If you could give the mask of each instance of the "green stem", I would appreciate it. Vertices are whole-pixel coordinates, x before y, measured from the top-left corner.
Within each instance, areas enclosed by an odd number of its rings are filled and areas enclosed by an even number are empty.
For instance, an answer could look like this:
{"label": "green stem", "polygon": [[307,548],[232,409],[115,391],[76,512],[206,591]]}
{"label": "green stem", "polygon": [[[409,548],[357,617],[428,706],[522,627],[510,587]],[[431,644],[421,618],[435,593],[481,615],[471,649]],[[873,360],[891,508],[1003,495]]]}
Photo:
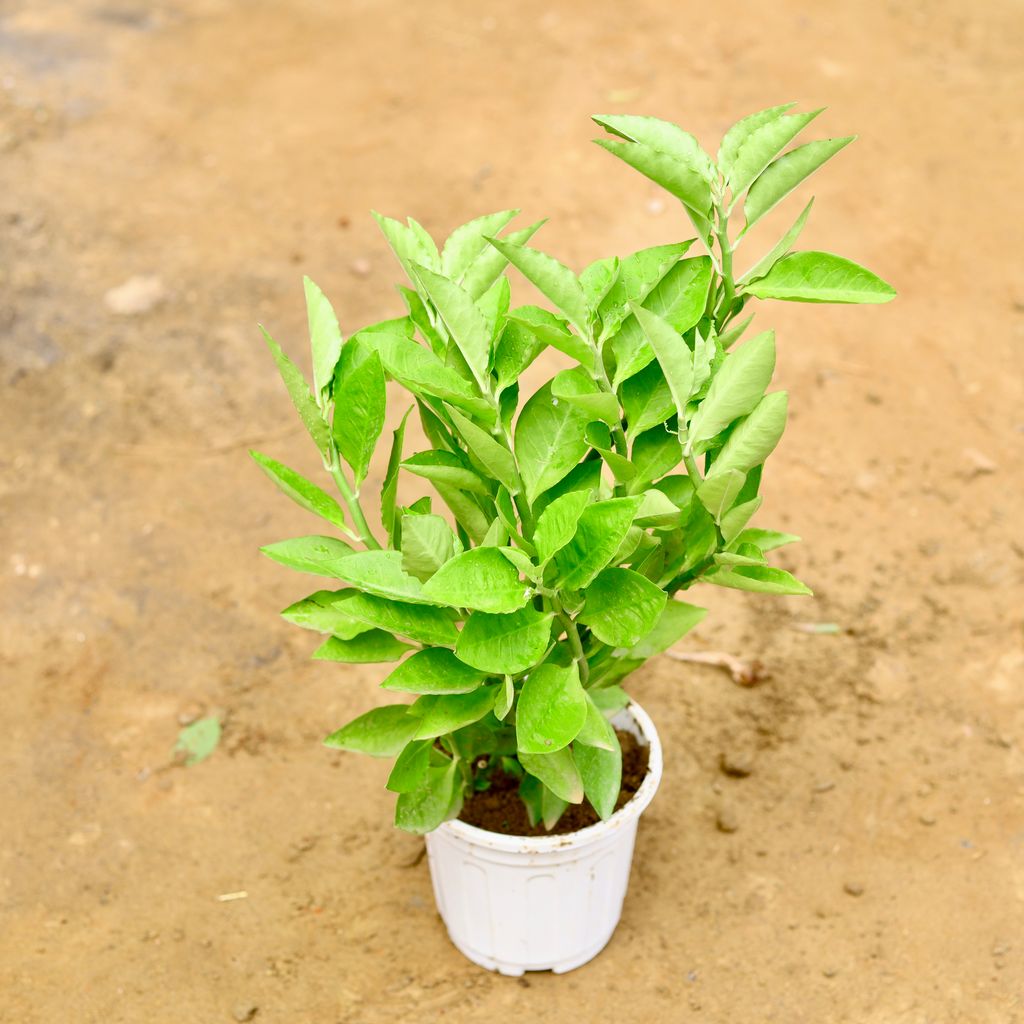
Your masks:
{"label": "green stem", "polygon": [[716,206],[717,218],[716,236],[720,250],[721,262],[721,274],[723,286],[723,299],[718,307],[727,313],[735,295],[735,284],[733,278],[733,248],[730,242],[728,232],[729,214],[723,206]]}
{"label": "green stem", "polygon": [[374,550],[380,550],[381,546],[371,532],[358,499],[348,482],[341,468],[337,451],[332,449],[332,460],[328,468],[340,492],[351,515],[360,538],[367,547]]}
{"label": "green stem", "polygon": [[586,686],[589,679],[589,666],[576,623],[564,610],[559,598],[552,596],[550,602],[556,616],[564,628],[575,660],[578,666],[581,685]]}

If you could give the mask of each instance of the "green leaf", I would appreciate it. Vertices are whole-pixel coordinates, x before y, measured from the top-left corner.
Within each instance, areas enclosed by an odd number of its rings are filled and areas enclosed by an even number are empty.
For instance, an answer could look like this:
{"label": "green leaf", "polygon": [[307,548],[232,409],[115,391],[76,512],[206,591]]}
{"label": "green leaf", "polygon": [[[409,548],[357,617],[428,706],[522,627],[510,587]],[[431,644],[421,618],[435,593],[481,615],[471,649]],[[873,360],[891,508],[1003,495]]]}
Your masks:
{"label": "green leaf", "polygon": [[337,318],[331,305],[321,290],[309,277],[303,278],[306,301],[311,345],[314,386],[319,394],[328,389],[332,381],[335,368],[341,353],[343,340]]}
{"label": "green leaf", "polygon": [[457,769],[457,762],[453,760],[446,766],[429,767],[420,786],[407,792],[400,793],[396,802],[395,825],[402,830],[416,834],[424,834],[432,831],[449,818],[456,815],[461,802],[460,782]]}
{"label": "green leaf", "polygon": [[666,605],[653,629],[628,652],[628,657],[632,659],[647,659],[668,649],[704,619],[708,610],[677,600],[669,600]]}
{"label": "green leaf", "polygon": [[418,698],[409,709],[410,716],[418,716],[419,724],[415,735],[416,739],[432,738],[449,733],[478,721],[490,712],[494,704],[498,688],[494,686],[482,686],[470,692],[458,694],[427,694]]}
{"label": "green leaf", "polygon": [[[643,302],[643,308],[657,315],[680,335],[692,329],[700,320],[705,310],[713,273],[712,264],[708,256],[678,261],[665,275]],[[616,358],[615,387],[648,365],[656,357],[634,316],[630,317],[612,341],[612,347]]]}
{"label": "green leaf", "polygon": [[592,309],[597,308],[614,285],[618,277],[620,267],[620,263],[617,257],[597,259],[587,266],[581,273],[579,277],[579,282],[584,292],[588,307]]}
{"label": "green leaf", "polygon": [[536,525],[533,539],[538,560],[543,564],[566,545],[574,536],[580,517],[592,500],[589,491],[570,491],[552,501],[539,516]]}
{"label": "green leaf", "polygon": [[[493,284],[505,268],[508,262],[504,255],[491,245],[481,253],[466,272],[461,283],[465,290],[477,301]],[[543,219],[521,229],[509,233],[504,240],[510,243],[521,245],[528,241],[547,220]]]}
{"label": "green leaf", "polygon": [[455,229],[444,244],[441,256],[441,272],[451,281],[458,282],[480,254],[489,247],[485,236],[496,235],[521,211],[513,209],[480,216]]}
{"label": "green leaf", "polygon": [[585,604],[578,616],[579,621],[589,626],[596,637],[612,647],[629,648],[634,646],[654,628],[666,606],[667,596],[658,586],[638,573],[625,568],[611,567],[600,572],[585,592]]}
{"label": "green leaf", "polygon": [[511,676],[505,675],[493,709],[494,714],[499,721],[503,721],[508,715],[512,707],[515,696],[515,690],[513,681]]}
{"label": "green leaf", "polygon": [[639,496],[609,499],[591,504],[582,512],[573,539],[556,554],[555,559],[559,575],[559,585],[566,590],[577,590],[589,586],[600,571],[605,568],[624,540],[642,500]]}
{"label": "green leaf", "polygon": [[613,730],[610,730],[614,743],[614,749],[608,750],[580,743],[574,744],[574,755],[583,786],[585,795],[602,820],[607,820],[614,812],[621,788],[621,769],[622,757],[618,739]]}
{"label": "green leaf", "polygon": [[459,286],[446,278],[423,267],[415,267],[416,271],[425,290],[440,314],[451,336],[483,392],[488,390],[488,368],[490,360],[491,331],[485,318],[471,296]]}
{"label": "green leaf", "polygon": [[453,408],[448,408],[449,415],[471,454],[487,471],[513,495],[520,492],[519,477],[514,457],[510,451],[484,430]]}
{"label": "green leaf", "polygon": [[312,655],[313,659],[353,664],[384,663],[395,661],[412,648],[381,629],[371,629],[346,640],[331,635]]}
{"label": "green leaf", "polygon": [[350,373],[342,376],[335,394],[333,436],[339,451],[353,471],[357,489],[365,478],[371,458],[384,426],[386,398],[384,372],[378,353],[372,353]]}
{"label": "green leaf", "polygon": [[710,183],[714,180],[714,168],[710,157],[703,150],[694,136],[673,123],[649,116],[625,115],[591,115],[594,121],[611,133],[633,142],[644,144],[655,150],[675,158],[691,167],[703,178]]}
{"label": "green leaf", "polygon": [[618,401],[614,395],[601,390],[585,370],[580,366],[558,372],[551,382],[551,396],[559,401],[566,401],[580,409],[590,419],[599,420],[610,426],[619,426],[620,416]]}
{"label": "green leaf", "polygon": [[584,797],[583,783],[570,747],[565,747],[552,753],[539,754],[519,753],[519,760],[525,770],[537,778],[557,796],[569,803],[581,803]]}
{"label": "green leaf", "polygon": [[405,413],[398,427],[393,434],[393,442],[382,488],[380,505],[381,511],[381,520],[391,542],[395,543],[396,529],[395,507],[397,491],[398,474],[402,459],[402,452],[406,425],[412,406]]}
{"label": "green leaf", "polygon": [[639,434],[666,421],[676,411],[675,400],[656,358],[639,372],[623,382],[621,386],[622,404],[626,414],[627,424],[626,437],[631,441]]}
{"label": "green leaf", "polygon": [[596,144],[632,167],[677,198],[705,222],[710,214],[712,202],[711,191],[708,179],[696,161],[660,151],[647,144],[636,142],[623,142],[605,139],[596,139]]}
{"label": "green leaf", "polygon": [[[813,196],[789,230],[771,250],[738,279],[738,283],[744,286],[767,275],[778,260],[789,253],[805,226],[814,202]],[[732,331],[723,333],[719,339],[726,349],[743,332],[740,328],[735,338],[731,337]],[[744,330],[752,317],[743,323]]]}
{"label": "green leaf", "polygon": [[739,149],[727,175],[727,181],[734,199],[746,190],[790,141],[808,124],[821,113],[821,109],[803,114],[784,115],[763,124],[750,133]]}
{"label": "green leaf", "polygon": [[744,232],[776,205],[813,172],[856,138],[852,137],[814,141],[798,147],[781,156],[767,167],[753,183],[744,202],[745,227]]}
{"label": "green leaf", "polygon": [[798,542],[801,538],[791,534],[760,528],[749,528],[742,531],[736,538],[737,543],[747,543],[754,544],[763,552],[767,552],[791,543]]}
{"label": "green leaf", "polygon": [[465,491],[435,479],[433,484],[437,492],[454,516],[457,522],[470,540],[476,544],[481,544],[493,518],[493,511],[486,515],[481,507],[480,499]]}
{"label": "green leaf", "polygon": [[265,341],[277,365],[278,369],[292,402],[302,421],[317,447],[323,454],[330,451],[329,427],[322,417],[319,408],[310,391],[300,370],[288,357],[265,329],[260,326]]}
{"label": "green leaf", "polygon": [[527,670],[542,659],[550,641],[552,616],[529,606],[510,614],[472,612],[458,637],[455,649],[457,657],[467,664],[486,672],[497,674],[516,674]]}
{"label": "green leaf", "polygon": [[371,550],[356,552],[332,564],[332,575],[368,593],[379,597],[419,604],[439,603],[427,596],[421,583],[417,578],[405,572],[402,567],[402,554],[398,551]]}
{"label": "green leaf", "polygon": [[450,525],[438,514],[402,516],[402,570],[425,582],[456,553],[458,541]]}
{"label": "green leaf", "polygon": [[437,450],[432,450],[415,454],[404,461],[401,466],[411,473],[436,483],[486,497],[491,493],[489,485],[471,466],[466,458],[460,453]]}
{"label": "green leaf", "polygon": [[737,504],[722,516],[720,523],[720,531],[725,544],[730,545],[760,507],[762,499],[758,497],[751,500]]}
{"label": "green leaf", "polygon": [[412,283],[416,286],[417,282],[414,270],[414,264],[421,264],[429,266],[436,266],[437,257],[436,248],[431,240],[425,240],[421,233],[395,220],[371,211],[387,241]]}
{"label": "green leaf", "polygon": [[632,305],[632,310],[651,348],[654,352],[673,397],[681,426],[686,424],[686,409],[693,383],[693,370],[692,353],[683,338],[660,317],[640,306]]}
{"label": "green leaf", "polygon": [[771,298],[789,301],[822,303],[873,304],[888,302],[896,296],[893,287],[865,268],[847,259],[825,252],[803,251],[792,253],[778,260],[767,275],[744,286],[746,292],[759,298]]}
{"label": "green leaf", "polygon": [[186,766],[191,766],[199,763],[207,758],[216,750],[221,738],[221,724],[217,717],[211,716],[197,720],[180,730],[174,752],[184,754]]}
{"label": "green leaf", "polygon": [[728,350],[734,343],[740,339],[754,318],[752,314],[742,321],[734,324],[718,336],[718,341],[723,350]]}
{"label": "green leaf", "polygon": [[309,536],[277,542],[260,548],[261,552],[280,564],[308,573],[337,578],[335,568],[339,560],[353,554],[353,549],[347,544],[333,537],[319,536]]}
{"label": "green leaf", "polygon": [[590,416],[568,402],[555,402],[549,381],[530,398],[522,410],[515,428],[515,451],[528,502],[532,504],[539,494],[560,481],[582,458],[588,447],[583,435]]}
{"label": "green leaf", "polygon": [[285,494],[302,507],[342,529],[347,529],[343,510],[335,499],[320,488],[293,470],[263,454],[255,451],[250,451],[251,456],[267,475]]}
{"label": "green leaf", "polygon": [[581,744],[610,751],[614,750],[617,745],[617,741],[613,729],[599,706],[589,692],[585,692],[587,707],[587,715],[582,727],[574,740],[574,745],[577,749]]}
{"label": "green leaf", "polygon": [[477,689],[487,675],[460,662],[448,648],[439,647],[426,649],[416,653],[396,667],[381,684],[384,689],[419,694],[458,694],[469,693]]}
{"label": "green leaf", "polygon": [[718,167],[727,179],[740,150],[754,132],[767,124],[777,121],[793,107],[795,103],[788,103],[766,109],[743,118],[731,127],[724,136],[718,155]]}
{"label": "green leaf", "polygon": [[599,453],[613,474],[617,483],[629,483],[636,475],[636,469],[630,461],[615,450],[610,430],[604,422],[595,421],[589,424],[585,433],[585,439],[590,447]]}
{"label": "green leaf", "polygon": [[509,313],[509,320],[529,330],[538,340],[559,350],[589,369],[593,370],[595,363],[595,353],[585,340],[571,331],[565,319],[547,310],[537,306],[528,305],[519,307]]}
{"label": "green leaf", "polygon": [[735,470],[744,474],[756,466],[761,464],[774,449],[782,435],[786,424],[788,397],[786,392],[774,392],[764,396],[750,414],[738,423],[729,435],[706,477],[705,482],[730,470]]}
{"label": "green leaf", "polygon": [[509,319],[505,325],[495,347],[494,370],[497,377],[499,390],[503,390],[516,383],[522,374],[544,349],[547,345],[533,331],[522,324]]}
{"label": "green leaf", "polygon": [[433,745],[432,740],[411,740],[400,752],[385,785],[388,790],[397,793],[408,793],[420,788],[425,782],[430,764]]}
{"label": "green leaf", "polygon": [[567,317],[580,333],[585,335],[588,328],[589,312],[584,292],[572,271],[552,257],[540,251],[505,240],[491,237],[487,240]]}
{"label": "green leaf", "polygon": [[691,420],[688,433],[688,447],[714,437],[737,418],[749,414],[761,399],[772,378],[776,359],[774,332],[768,331],[758,335],[727,356],[714,376],[707,394]]}
{"label": "green leaf", "polygon": [[532,595],[532,589],[521,581],[518,572],[497,547],[478,547],[459,554],[442,566],[423,586],[423,595],[430,600],[457,608],[464,608],[493,613],[510,613],[522,608]]}
{"label": "green leaf", "polygon": [[567,746],[576,736],[582,727],[587,715],[587,703],[585,693],[580,683],[577,664],[573,662],[568,668],[547,662],[531,671],[524,681],[517,706],[516,721],[517,745],[520,753],[547,754]]}
{"label": "green leaf", "polygon": [[610,685],[588,691],[588,697],[597,708],[605,715],[613,715],[627,706],[630,701],[628,694],[620,686]]}
{"label": "green leaf", "polygon": [[745,481],[745,474],[735,469],[726,469],[710,475],[697,487],[697,497],[712,516],[716,523],[720,523],[725,515],[731,508],[742,488]]}
{"label": "green leaf", "polygon": [[682,525],[683,513],[677,504],[662,490],[655,488],[644,491],[642,495],[642,503],[634,519],[634,525],[645,529],[651,527],[664,529]]}
{"label": "green leaf", "polygon": [[642,433],[634,440],[631,452],[631,461],[638,472],[630,489],[637,491],[674,469],[680,462],[682,455],[682,447],[675,432],[669,426],[661,426]]}
{"label": "green leaf", "polygon": [[408,705],[389,705],[370,710],[327,737],[323,743],[329,747],[362,753],[377,757],[392,757],[398,754],[414,734],[420,724],[418,719],[408,714]]}
{"label": "green leaf", "polygon": [[720,586],[754,592],[785,595],[811,596],[813,592],[803,583],[784,570],[766,566],[744,566],[739,565],[729,568],[722,568],[706,574],[702,577],[705,581]]}
{"label": "green leaf", "polygon": [[432,606],[416,605],[392,601],[353,590],[319,591],[287,608],[282,614],[285,619],[303,627],[349,639],[373,627],[404,636],[421,643],[453,646],[458,636],[450,611]]}

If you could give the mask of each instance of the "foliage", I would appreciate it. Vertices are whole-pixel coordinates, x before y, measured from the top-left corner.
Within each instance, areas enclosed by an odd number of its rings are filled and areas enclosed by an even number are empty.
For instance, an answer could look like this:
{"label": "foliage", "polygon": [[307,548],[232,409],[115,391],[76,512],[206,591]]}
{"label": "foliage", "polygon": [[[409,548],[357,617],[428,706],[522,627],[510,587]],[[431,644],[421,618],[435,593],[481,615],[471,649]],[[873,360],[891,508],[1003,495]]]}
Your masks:
{"label": "foliage", "polygon": [[[783,150],[818,113],[795,114],[787,104],[745,118],[728,130],[715,161],[680,127],[650,117],[595,116],[610,135],[597,143],[679,199],[697,237],[593,262],[578,274],[526,243],[540,224],[502,234],[519,211],[492,213],[456,229],[440,249],[420,224],[376,217],[410,284],[400,288],[408,315],[362,328],[344,340],[331,304],[307,278],[313,386],[268,335],[266,339],[297,410],[340,494],[340,502],[297,472],[257,452],[252,455],[282,491],[344,536],[309,536],[269,545],[265,554],[284,564],[337,582],[286,609],[286,619],[327,636],[314,657],[348,663],[400,661],[382,687],[415,699],[370,710],[327,738],[328,746],[396,759],[387,787],[397,794],[396,825],[421,833],[458,814],[465,794],[487,787],[495,767],[517,774],[530,817],[552,827],[568,803],[588,799],[603,818],[612,812],[619,787],[622,754],[608,720],[628,699],[618,684],[646,659],[668,648],[701,620],[703,610],[676,597],[698,582],[767,594],[810,594],[805,584],[767,562],[766,553],[796,537],[747,525],[758,509],[762,466],[783,435],[787,394],[768,391],[777,355],[771,330],[743,339],[751,319],[742,317],[753,299],[843,303],[886,303],[895,291],[871,272],[832,253],[792,250],[809,215],[809,202],[782,240],[741,275],[733,269],[737,247],[757,221],[851,139],[823,140]],[[387,381],[411,394],[430,448],[405,452],[407,411],[393,437],[379,504],[382,533],[370,528],[359,494],[384,427]],[[524,370],[549,346],[568,364],[523,403],[518,384]],[[440,515],[430,495],[400,507],[396,481],[401,470],[430,484],[448,511]],[[511,306],[508,264],[532,282],[553,307]],[[730,229],[740,207],[746,216],[742,231]]]}

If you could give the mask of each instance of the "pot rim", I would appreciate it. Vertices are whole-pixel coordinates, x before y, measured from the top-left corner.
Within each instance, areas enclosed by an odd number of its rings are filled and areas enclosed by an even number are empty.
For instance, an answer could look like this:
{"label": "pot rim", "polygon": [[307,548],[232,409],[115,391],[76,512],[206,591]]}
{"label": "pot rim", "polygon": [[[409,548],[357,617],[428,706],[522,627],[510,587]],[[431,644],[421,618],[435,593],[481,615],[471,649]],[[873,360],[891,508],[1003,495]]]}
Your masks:
{"label": "pot rim", "polygon": [[652,720],[639,704],[631,699],[621,713],[628,712],[649,746],[648,771],[640,787],[629,801],[607,819],[573,832],[550,836],[526,836],[492,832],[456,819],[443,822],[435,832],[443,832],[470,844],[496,850],[525,853],[542,853],[581,847],[597,842],[636,820],[651,802],[660,783],[663,766],[661,742]]}

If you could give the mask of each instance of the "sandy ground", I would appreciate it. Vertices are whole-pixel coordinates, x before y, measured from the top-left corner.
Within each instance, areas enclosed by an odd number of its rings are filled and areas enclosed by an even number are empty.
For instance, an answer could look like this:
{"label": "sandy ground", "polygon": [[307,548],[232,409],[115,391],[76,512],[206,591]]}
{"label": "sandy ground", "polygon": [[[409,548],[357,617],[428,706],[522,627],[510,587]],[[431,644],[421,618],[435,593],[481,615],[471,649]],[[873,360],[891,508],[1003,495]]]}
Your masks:
{"label": "sandy ground", "polygon": [[[0,1021],[227,1022],[255,1010],[256,1022],[678,1021],[893,1024],[1024,1021],[1024,411],[1019,236],[1024,16],[1016,2],[556,4],[80,0],[1,3],[0,530],[3,536],[0,787]],[[781,559],[817,590],[814,602],[702,592],[714,614],[686,645],[761,658],[773,678],[743,690],[718,671],[658,659],[636,677],[632,691],[655,716],[668,747],[665,786],[643,822],[623,923],[604,955],[570,976],[508,980],[477,970],[450,946],[434,908],[420,840],[392,831],[384,764],[324,751],[320,736],[375,700],[380,673],[309,662],[313,639],[275,616],[309,584],[257,555],[258,544],[311,531],[312,521],[276,493],[244,454],[252,444],[309,472],[316,466],[253,325],[261,319],[295,352],[304,344],[300,274],[310,273],[332,297],[348,329],[398,311],[397,272],[367,210],[416,215],[437,235],[478,213],[513,205],[553,218],[538,241],[571,264],[682,236],[682,220],[647,184],[589,145],[591,111],[648,112],[680,120],[711,145],[736,116],[785,99],[827,106],[822,131],[862,137],[821,175],[807,242],[863,261],[899,287],[900,301],[882,308],[771,307],[761,317],[780,331],[780,372],[796,414],[771,468],[760,523],[801,533],[806,543]],[[222,747],[201,766],[168,767],[180,720],[203,710],[226,718]],[[137,275],[157,276],[149,312],[119,316],[104,295]],[[726,778],[721,754],[754,754],[750,777]],[[754,244],[764,247],[795,211],[788,206]],[[837,635],[802,632],[800,623],[838,623]]]}

